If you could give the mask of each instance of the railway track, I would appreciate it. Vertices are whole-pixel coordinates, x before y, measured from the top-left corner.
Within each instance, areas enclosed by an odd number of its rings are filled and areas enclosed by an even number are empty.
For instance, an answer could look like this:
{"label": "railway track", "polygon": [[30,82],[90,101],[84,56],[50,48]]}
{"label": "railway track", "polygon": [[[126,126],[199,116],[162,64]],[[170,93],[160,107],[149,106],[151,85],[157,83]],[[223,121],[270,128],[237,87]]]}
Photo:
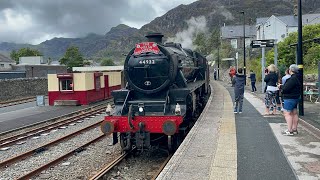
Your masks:
{"label": "railway track", "polygon": [[10,130],[0,133],[0,140],[2,140],[5,136],[13,134],[17,134],[17,132],[33,127],[37,126],[41,126],[42,124],[51,123],[58,121],[60,121],[66,118],[74,116],[79,114],[80,113],[84,113],[93,109],[95,109],[101,107],[101,106],[106,107],[107,102],[108,103],[112,103],[113,101],[113,99],[110,99],[105,101],[99,102],[96,104],[87,108],[86,108],[79,110],[63,115],[48,119],[35,123],[24,126],[14,129]]}
{"label": "railway track", "polygon": [[22,141],[28,138],[36,136],[40,134],[41,133],[46,133],[63,126],[65,126],[71,123],[74,123],[81,120],[89,117],[93,114],[97,115],[98,113],[102,113],[105,107],[105,105],[98,107],[89,111],[82,113],[81,114],[66,118],[61,121],[53,122],[53,123],[29,130],[25,132],[20,133],[15,135],[4,138],[0,140],[0,148],[4,148],[16,143],[19,141]]}
{"label": "railway track", "polygon": [[32,177],[38,174],[46,169],[47,169],[52,166],[53,166],[58,163],[71,156],[75,153],[84,148],[98,141],[104,137],[106,136],[103,134],[86,143],[72,150],[57,158],[41,166],[36,169],[31,171],[24,175],[16,179],[21,180],[30,179]]}
{"label": "railway track", "polygon": [[[135,151],[133,149],[131,152],[127,152],[119,156],[114,160],[110,163],[105,166],[98,172],[93,176],[89,179],[92,180],[99,180],[106,179],[107,175],[111,172],[110,171],[117,166],[121,166],[121,162],[133,152]],[[170,155],[166,157],[166,159],[162,161],[162,163],[158,166],[156,171],[152,170],[149,170],[141,169],[140,172],[145,172],[145,174],[152,174],[152,180],[155,180],[172,157],[172,154],[170,154]],[[151,164],[147,165],[150,167],[153,165]],[[126,173],[132,173],[130,170]],[[139,179],[141,178],[137,178],[135,179]],[[138,170],[133,170],[136,171]],[[144,168],[143,166],[142,168]]]}
{"label": "railway track", "polygon": [[34,154],[34,153],[38,153],[49,148],[50,147],[56,144],[71,138],[80,134],[93,128],[95,128],[99,126],[102,121],[100,121],[91,125],[81,129],[77,131],[62,137],[58,139],[54,140],[39,147],[37,147],[26,152],[0,162],[0,168],[6,167],[7,166],[17,161],[23,160],[24,159]]}
{"label": "railway track", "polygon": [[108,164],[100,170],[97,174],[90,178],[90,180],[97,180],[102,179],[105,174],[106,174],[113,168],[121,162],[124,158],[128,156],[129,153],[127,152],[125,153],[124,153],[116,158],[112,162]]}
{"label": "railway track", "polygon": [[0,108],[7,107],[20,104],[31,102],[36,101],[36,99],[33,95],[33,97],[29,97],[18,99],[6,101],[1,101],[0,104]]}

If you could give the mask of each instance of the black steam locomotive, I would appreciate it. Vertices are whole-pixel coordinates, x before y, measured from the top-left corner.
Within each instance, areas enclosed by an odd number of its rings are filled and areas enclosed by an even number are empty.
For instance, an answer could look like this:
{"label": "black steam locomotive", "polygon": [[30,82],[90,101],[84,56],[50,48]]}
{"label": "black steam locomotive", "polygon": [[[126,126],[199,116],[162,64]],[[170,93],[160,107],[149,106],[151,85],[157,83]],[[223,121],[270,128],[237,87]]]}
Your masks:
{"label": "black steam locomotive", "polygon": [[172,42],[163,44],[162,39],[163,35],[159,33],[154,33],[146,36],[149,42],[138,43],[129,53],[126,58],[124,66],[124,72],[127,82],[126,89],[116,90],[111,93],[114,98],[115,109],[107,108],[107,115],[101,126],[101,130],[106,134],[113,134],[113,138],[114,144],[118,142],[118,133],[120,133],[120,143],[123,150],[129,150],[134,146],[140,149],[148,149],[152,146],[160,146],[165,145],[171,150],[177,148],[188,130],[192,127],[194,117],[198,115],[204,106],[205,102],[205,96],[210,93],[209,80],[209,67],[206,59],[197,52],[187,49],[182,48],[181,44]]}

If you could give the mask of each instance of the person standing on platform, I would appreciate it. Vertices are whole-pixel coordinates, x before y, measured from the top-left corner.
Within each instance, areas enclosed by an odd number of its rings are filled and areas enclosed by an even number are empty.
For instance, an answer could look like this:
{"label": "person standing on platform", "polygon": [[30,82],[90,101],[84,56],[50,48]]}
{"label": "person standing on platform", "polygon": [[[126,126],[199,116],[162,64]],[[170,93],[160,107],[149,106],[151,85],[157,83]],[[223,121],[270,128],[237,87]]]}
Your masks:
{"label": "person standing on platform", "polygon": [[257,89],[255,85],[256,81],[256,76],[254,72],[252,71],[254,70],[250,70],[250,76],[249,77],[251,81],[252,92],[258,91],[257,90]]}
{"label": "person standing on platform", "polygon": [[288,128],[281,134],[291,136],[298,133],[297,127],[299,118],[298,119],[297,106],[300,98],[301,90],[301,84],[298,77],[299,68],[296,64],[292,64],[289,68],[289,72],[291,76],[292,77],[288,78],[284,85],[278,85],[282,90],[284,103],[283,110],[284,115]]}
{"label": "person standing on platform", "polygon": [[[286,69],[285,73],[285,77],[284,75],[281,80],[281,84],[284,85],[286,83],[287,79],[289,79],[291,76],[289,72],[289,69]],[[282,108],[283,106],[283,102],[282,89],[280,89],[280,93]]]}
{"label": "person standing on platform", "polygon": [[[236,74],[236,69],[232,66],[230,66],[229,75],[231,80],[231,84],[234,77]],[[233,88],[233,85],[232,86]]]}
{"label": "person standing on platform", "polygon": [[217,71],[218,70],[214,69],[214,80],[217,80]]}
{"label": "person standing on platform", "polygon": [[238,75],[237,73],[233,79],[232,78],[232,83],[234,87],[235,102],[234,113],[242,113],[243,102],[244,94],[244,89],[246,77],[243,73],[243,69],[241,68],[238,69]]}
{"label": "person standing on platform", "polygon": [[288,68],[285,72],[285,76],[282,77],[282,85],[284,85],[287,80],[287,78],[288,80],[291,76],[289,72],[289,70]]}
{"label": "person standing on platform", "polygon": [[[278,89],[277,85],[278,79],[278,75],[276,72],[276,68],[274,64],[272,64],[268,66],[268,70],[264,79],[264,80],[266,83],[266,87],[265,104],[266,108],[265,115],[269,115],[271,109],[272,113],[270,114],[275,114],[276,112],[277,105],[276,102],[276,94],[279,89]],[[270,111],[269,109],[270,107]]]}

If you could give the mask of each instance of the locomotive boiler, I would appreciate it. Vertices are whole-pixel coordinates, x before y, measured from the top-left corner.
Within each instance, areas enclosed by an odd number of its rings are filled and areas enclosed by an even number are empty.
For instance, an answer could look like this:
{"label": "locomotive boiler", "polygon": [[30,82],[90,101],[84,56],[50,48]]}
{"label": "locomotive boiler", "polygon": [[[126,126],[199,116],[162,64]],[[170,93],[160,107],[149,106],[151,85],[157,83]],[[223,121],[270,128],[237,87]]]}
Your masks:
{"label": "locomotive boiler", "polygon": [[210,93],[209,84],[209,69],[206,58],[196,52],[189,49],[182,48],[181,44],[171,42],[162,44],[162,39],[163,35],[159,33],[147,34],[148,41],[139,43],[130,51],[126,57],[124,65],[124,72],[127,83],[126,88],[113,91],[112,95],[114,98],[114,108],[108,107],[106,111],[107,113],[101,127],[102,132],[106,134],[113,134],[113,144],[117,143],[120,138],[120,145],[124,151],[130,150],[133,146],[141,150],[150,148],[153,146],[166,146],[170,150],[176,149],[188,131],[194,123],[195,117],[199,114],[205,103],[205,96]]}

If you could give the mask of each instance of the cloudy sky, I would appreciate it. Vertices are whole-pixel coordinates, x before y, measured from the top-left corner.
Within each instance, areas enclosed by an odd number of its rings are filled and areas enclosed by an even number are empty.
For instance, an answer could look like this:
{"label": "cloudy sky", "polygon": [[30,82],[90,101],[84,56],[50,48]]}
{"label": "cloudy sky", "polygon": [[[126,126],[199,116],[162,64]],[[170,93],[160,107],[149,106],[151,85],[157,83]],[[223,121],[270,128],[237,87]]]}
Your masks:
{"label": "cloudy sky", "polygon": [[129,25],[129,26],[139,28],[143,25],[151,21],[156,17],[163,15],[169,10],[181,4],[189,4],[197,0],[0,0],[0,42],[7,42],[26,43],[37,44],[45,40],[55,37],[82,37],[91,32],[99,34],[105,34],[110,28],[122,23]]}

